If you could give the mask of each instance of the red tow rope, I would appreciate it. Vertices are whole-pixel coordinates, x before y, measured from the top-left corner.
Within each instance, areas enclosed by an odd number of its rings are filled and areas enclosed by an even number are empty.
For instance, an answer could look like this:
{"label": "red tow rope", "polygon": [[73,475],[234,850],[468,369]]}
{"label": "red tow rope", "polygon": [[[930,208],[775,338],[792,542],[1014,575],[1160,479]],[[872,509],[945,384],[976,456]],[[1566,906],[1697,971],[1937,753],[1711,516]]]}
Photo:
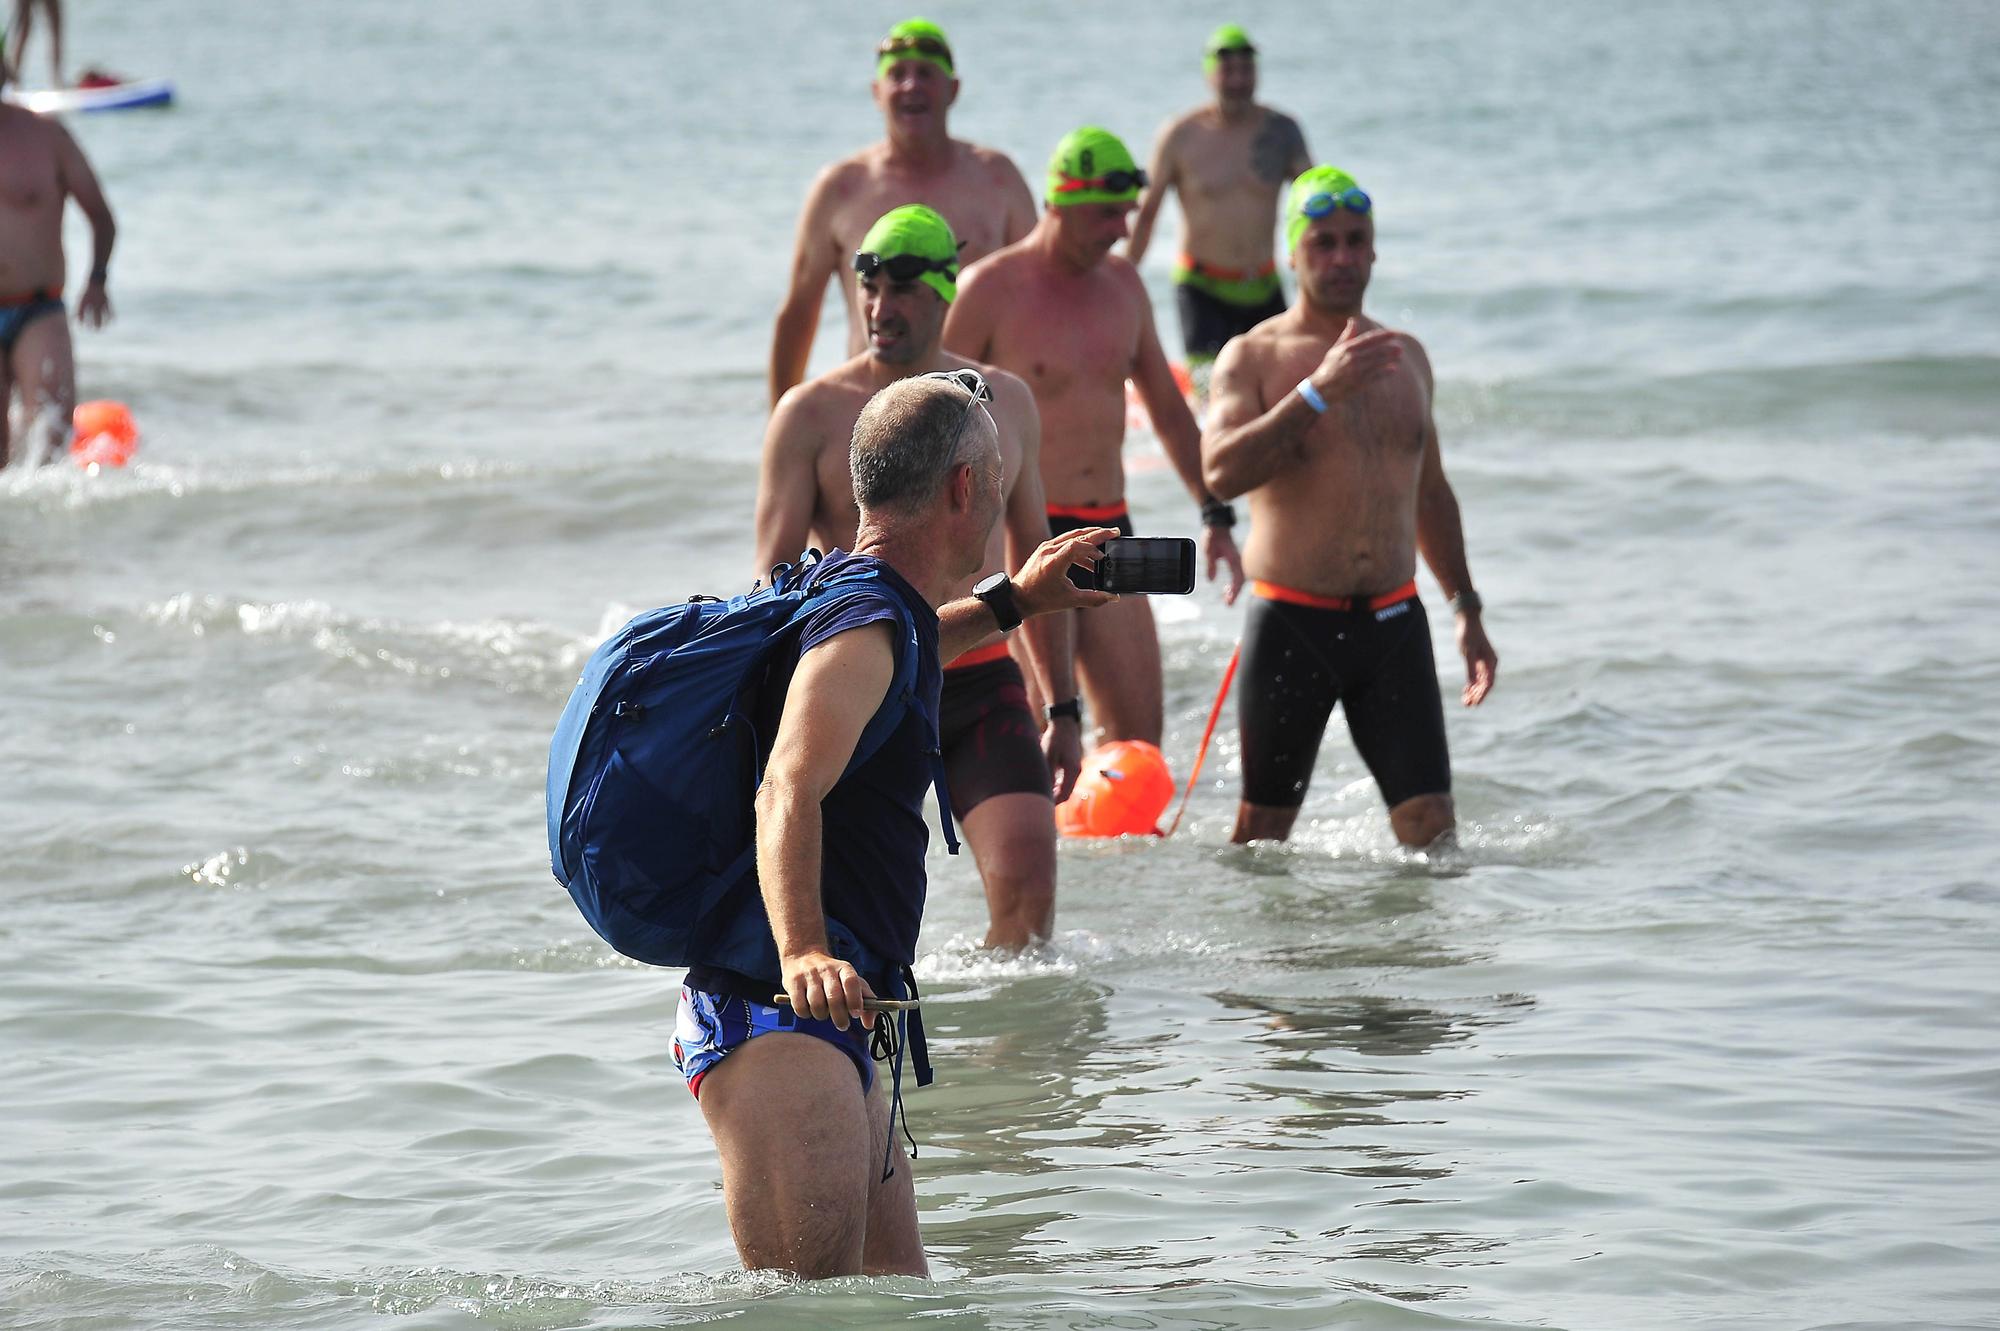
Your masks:
{"label": "red tow rope", "polygon": [[1183,816],[1202,767],[1213,735],[1239,663],[1241,644],[1240,639],[1230,658],[1206,726],[1180,805],[1172,822],[1162,835],[1171,836],[1178,827]]}

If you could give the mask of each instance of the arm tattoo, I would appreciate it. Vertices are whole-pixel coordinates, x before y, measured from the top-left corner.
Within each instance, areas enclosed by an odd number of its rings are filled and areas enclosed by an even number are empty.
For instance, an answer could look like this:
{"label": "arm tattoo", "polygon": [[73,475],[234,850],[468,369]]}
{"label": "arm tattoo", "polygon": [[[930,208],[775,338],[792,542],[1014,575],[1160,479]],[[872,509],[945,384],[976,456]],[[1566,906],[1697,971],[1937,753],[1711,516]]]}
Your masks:
{"label": "arm tattoo", "polygon": [[1282,114],[1270,112],[1254,137],[1251,148],[1252,167],[1259,178],[1275,184],[1282,184],[1289,180],[1291,164],[1304,155],[1303,137],[1295,121]]}

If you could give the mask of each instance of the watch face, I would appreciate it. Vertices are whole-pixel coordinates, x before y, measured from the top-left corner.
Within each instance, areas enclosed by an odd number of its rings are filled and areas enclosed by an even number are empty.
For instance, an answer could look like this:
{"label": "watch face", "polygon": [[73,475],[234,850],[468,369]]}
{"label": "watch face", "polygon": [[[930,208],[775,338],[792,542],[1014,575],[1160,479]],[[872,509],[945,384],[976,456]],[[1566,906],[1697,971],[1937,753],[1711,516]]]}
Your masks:
{"label": "watch face", "polygon": [[976,596],[983,596],[992,592],[1007,583],[1007,575],[1004,571],[991,574],[976,584],[973,590]]}

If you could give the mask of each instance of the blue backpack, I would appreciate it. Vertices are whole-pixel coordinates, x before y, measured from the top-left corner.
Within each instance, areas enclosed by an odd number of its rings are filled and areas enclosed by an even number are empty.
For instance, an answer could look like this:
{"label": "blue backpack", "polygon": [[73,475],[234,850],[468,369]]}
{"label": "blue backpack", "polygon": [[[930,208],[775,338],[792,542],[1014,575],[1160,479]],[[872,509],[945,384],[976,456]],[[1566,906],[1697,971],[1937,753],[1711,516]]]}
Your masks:
{"label": "blue backpack", "polygon": [[[755,733],[764,686],[795,650],[802,615],[881,581],[872,564],[826,559],[808,550],[797,565],[778,565],[768,586],[726,601],[700,596],[638,616],[593,652],[558,724],[550,747],[546,808],[552,868],[594,930],[619,953],[656,966],[708,964],[756,977],[778,977],[780,968],[755,879],[754,797],[772,737]],[[847,769],[850,773],[884,744],[912,707],[925,718],[934,755],[938,722],[932,701],[917,696],[918,645],[914,620],[901,616],[897,667],[887,700],[865,729]],[[827,920],[831,950],[871,979],[903,968],[897,960],[877,957],[836,920]],[[932,758],[946,844],[957,853],[939,759]]]}

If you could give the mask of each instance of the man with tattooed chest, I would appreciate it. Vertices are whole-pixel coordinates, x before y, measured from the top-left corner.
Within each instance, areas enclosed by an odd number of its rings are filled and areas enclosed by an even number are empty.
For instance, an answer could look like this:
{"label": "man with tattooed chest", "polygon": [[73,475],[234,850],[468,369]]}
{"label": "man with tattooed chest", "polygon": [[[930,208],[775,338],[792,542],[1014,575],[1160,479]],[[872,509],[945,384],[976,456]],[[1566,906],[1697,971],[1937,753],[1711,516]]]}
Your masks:
{"label": "man with tattooed chest", "polygon": [[1256,51],[1242,27],[1228,23],[1209,38],[1203,65],[1216,100],[1173,120],[1159,133],[1149,173],[1150,182],[1133,227],[1127,255],[1136,265],[1143,256],[1168,188],[1178,192],[1183,215],[1183,245],[1172,273],[1187,359],[1191,367],[1212,361],[1230,338],[1286,309],[1273,254],[1273,225],[1281,188],[1311,164],[1302,132],[1292,117],[1256,103]]}

